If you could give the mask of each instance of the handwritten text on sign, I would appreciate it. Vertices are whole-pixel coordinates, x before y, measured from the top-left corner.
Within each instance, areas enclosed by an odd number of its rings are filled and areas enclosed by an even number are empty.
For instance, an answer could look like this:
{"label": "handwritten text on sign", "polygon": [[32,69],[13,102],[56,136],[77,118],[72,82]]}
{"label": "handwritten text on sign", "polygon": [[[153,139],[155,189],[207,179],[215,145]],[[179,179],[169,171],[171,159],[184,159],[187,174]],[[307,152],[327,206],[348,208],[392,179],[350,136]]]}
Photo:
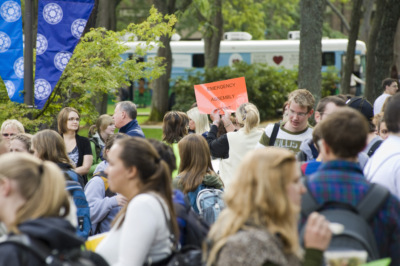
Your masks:
{"label": "handwritten text on sign", "polygon": [[199,110],[202,113],[211,114],[213,110],[218,109],[224,110],[225,108],[234,113],[241,104],[249,102],[248,101],[247,91],[244,77],[239,78],[231,79],[222,81],[203,84],[197,85],[194,86],[196,99]]}

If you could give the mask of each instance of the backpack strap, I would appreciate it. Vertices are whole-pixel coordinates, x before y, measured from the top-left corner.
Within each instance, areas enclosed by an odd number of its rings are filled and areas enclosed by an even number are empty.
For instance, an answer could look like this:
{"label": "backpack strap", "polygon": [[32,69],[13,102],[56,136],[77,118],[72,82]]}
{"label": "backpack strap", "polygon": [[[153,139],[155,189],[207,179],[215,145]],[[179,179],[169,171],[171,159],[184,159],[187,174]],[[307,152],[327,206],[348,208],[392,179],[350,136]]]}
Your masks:
{"label": "backpack strap", "polygon": [[367,154],[370,158],[374,153],[378,148],[379,148],[383,141],[384,140],[379,140],[375,142],[368,151]]}
{"label": "backpack strap", "polygon": [[314,197],[311,193],[307,182],[306,181],[304,185],[305,185],[307,189],[307,192],[302,196],[301,205],[301,213],[304,217],[308,217],[312,212],[317,211],[320,207],[320,206],[317,202]]}
{"label": "backpack strap", "polygon": [[271,135],[270,138],[268,146],[274,146],[279,129],[280,125],[280,122],[278,122],[274,124],[274,127]]}
{"label": "backpack strap", "polygon": [[386,201],[390,195],[390,194],[389,190],[381,185],[374,183],[371,186],[371,187],[367,193],[359,203],[358,202],[357,209],[358,212],[366,221],[370,221],[381,208]]}

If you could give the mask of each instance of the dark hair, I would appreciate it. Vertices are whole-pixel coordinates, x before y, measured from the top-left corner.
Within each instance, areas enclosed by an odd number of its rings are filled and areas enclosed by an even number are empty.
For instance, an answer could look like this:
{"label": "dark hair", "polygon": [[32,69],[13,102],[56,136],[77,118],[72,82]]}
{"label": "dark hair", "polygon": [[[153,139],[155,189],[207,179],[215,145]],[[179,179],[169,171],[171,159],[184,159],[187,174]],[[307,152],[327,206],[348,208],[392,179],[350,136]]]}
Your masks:
{"label": "dark hair", "polygon": [[[64,107],[59,113],[57,117],[58,132],[61,134],[65,133],[69,130],[67,130],[68,117],[70,112],[74,112],[77,113],[77,114],[80,119],[80,114],[75,108],[71,107]],[[76,134],[79,130],[79,126],[78,129],[76,130]]]}
{"label": "dark hair", "polygon": [[349,107],[343,107],[337,111],[330,115],[322,121],[321,121],[319,126],[321,133],[321,137],[329,146],[332,150],[334,154],[340,158],[355,158],[359,152],[362,151],[366,144],[367,137],[369,130],[368,123],[365,117],[358,111]]}
{"label": "dark hair", "polygon": [[[153,192],[157,193],[166,203],[170,213],[171,221],[175,235],[178,235],[178,228],[175,214],[172,202],[172,181],[168,166],[164,160],[161,160],[160,156],[156,150],[148,140],[138,137],[131,137],[117,140],[114,144],[121,147],[119,158],[123,163],[125,167],[136,167],[141,184],[140,190],[138,194]],[[116,222],[120,216],[126,213],[128,204],[126,204],[115,219]]]}
{"label": "dark hair", "polygon": [[163,127],[162,125],[163,133],[163,141],[167,142],[169,144],[175,143],[180,141],[184,136],[188,134],[188,129],[189,119],[186,113],[178,111],[171,111],[167,113],[166,113],[163,119]]}
{"label": "dark hair", "polygon": [[384,114],[384,119],[389,132],[398,133],[400,132],[400,94],[396,94],[392,96],[391,96],[387,103],[387,105]]}
{"label": "dark hair", "polygon": [[382,90],[385,91],[386,87],[386,86],[390,86],[391,84],[395,82],[397,83],[398,81],[395,79],[391,78],[387,78],[383,80],[382,83]]}
{"label": "dark hair", "polygon": [[106,150],[110,150],[112,146],[115,142],[115,141],[119,139],[128,138],[129,136],[127,134],[123,133],[115,133],[117,134],[113,134],[109,136],[108,136],[107,140],[106,140],[103,152],[103,156],[105,160],[108,160]]}
{"label": "dark hair", "polygon": [[319,101],[319,102],[316,108],[316,111],[320,112],[318,113],[323,113],[325,110],[326,106],[328,103],[332,103],[336,105],[337,106],[341,107],[346,105],[346,103],[342,98],[335,96],[328,96],[323,98]]}
{"label": "dark hair", "polygon": [[318,141],[322,138],[321,133],[321,132],[319,124],[317,124],[314,128],[312,134],[312,139],[315,146],[320,153],[320,148],[318,144]]}
{"label": "dark hair", "polygon": [[120,101],[122,102],[118,102],[116,106],[120,108],[118,109],[121,111],[127,112],[126,113],[130,119],[136,119],[137,115],[137,109],[135,104],[130,101]]}
{"label": "dark hair", "polygon": [[153,139],[148,139],[148,140],[158,152],[162,160],[164,160],[167,164],[169,167],[170,173],[171,175],[173,171],[176,170],[176,158],[171,146],[168,145],[160,141]]}

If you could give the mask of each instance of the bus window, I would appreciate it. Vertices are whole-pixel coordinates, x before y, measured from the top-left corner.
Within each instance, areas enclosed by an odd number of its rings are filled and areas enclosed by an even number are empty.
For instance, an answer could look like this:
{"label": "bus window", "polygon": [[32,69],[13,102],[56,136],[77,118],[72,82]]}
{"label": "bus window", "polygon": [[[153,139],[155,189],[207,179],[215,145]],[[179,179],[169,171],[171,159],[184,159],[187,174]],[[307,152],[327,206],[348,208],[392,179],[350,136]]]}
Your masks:
{"label": "bus window", "polygon": [[204,68],[205,64],[204,58],[204,54],[193,54],[192,57],[192,67],[199,68]]}
{"label": "bus window", "polygon": [[334,66],[335,64],[335,53],[333,52],[323,52],[322,57],[322,66]]}

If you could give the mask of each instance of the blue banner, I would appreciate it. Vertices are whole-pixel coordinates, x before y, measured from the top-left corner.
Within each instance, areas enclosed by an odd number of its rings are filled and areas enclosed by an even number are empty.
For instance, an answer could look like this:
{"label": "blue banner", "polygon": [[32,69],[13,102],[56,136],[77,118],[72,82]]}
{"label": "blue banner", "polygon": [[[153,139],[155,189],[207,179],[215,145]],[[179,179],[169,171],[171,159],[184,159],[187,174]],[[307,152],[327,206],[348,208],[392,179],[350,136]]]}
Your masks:
{"label": "blue banner", "polygon": [[52,92],[60,78],[70,59],[84,29],[94,6],[94,0],[39,0],[38,21],[37,43],[36,66],[36,72],[34,85],[35,89],[34,95],[36,108],[42,109]]}
{"label": "blue banner", "polygon": [[22,22],[21,5],[20,0],[0,0],[0,75],[4,82],[10,99],[15,102],[22,103],[25,101],[24,100],[22,92],[24,88],[24,67],[23,50],[22,27]]}

